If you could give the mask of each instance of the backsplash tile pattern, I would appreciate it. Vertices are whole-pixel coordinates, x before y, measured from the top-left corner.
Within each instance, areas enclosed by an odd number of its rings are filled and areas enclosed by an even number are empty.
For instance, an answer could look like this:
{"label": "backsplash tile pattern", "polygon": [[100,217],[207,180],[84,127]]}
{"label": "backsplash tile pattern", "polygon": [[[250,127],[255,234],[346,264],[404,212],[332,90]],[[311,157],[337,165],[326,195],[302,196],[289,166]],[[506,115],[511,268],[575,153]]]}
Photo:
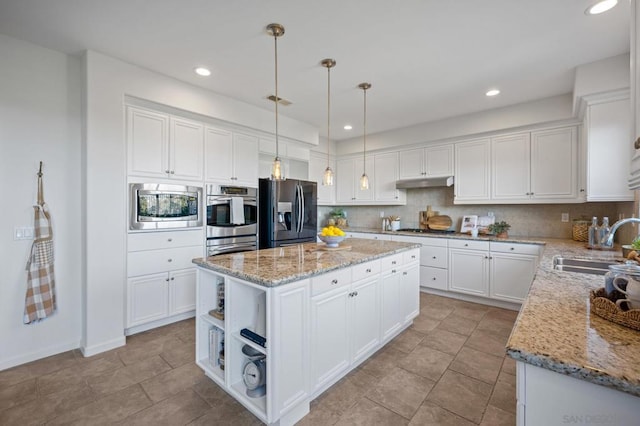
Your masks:
{"label": "backsplash tile pattern", "polygon": [[[584,217],[590,220],[592,216],[597,216],[600,224],[603,216],[608,216],[611,225],[620,217],[630,217],[635,213],[638,217],[638,211],[633,202],[610,202],[567,204],[490,205],[453,205],[454,193],[452,188],[424,188],[407,190],[407,204],[403,206],[359,206],[341,207],[346,211],[349,226],[381,228],[380,211],[384,212],[385,216],[394,215],[401,217],[401,228],[419,227],[419,211],[425,210],[429,204],[433,210],[452,218],[455,229],[459,230],[463,215],[485,215],[492,210],[497,221],[504,220],[511,224],[510,234],[514,236],[529,237],[547,237],[572,238],[572,220]],[[630,242],[638,232],[638,228],[627,225],[619,231],[620,241],[624,243]],[[333,207],[318,207],[319,226],[324,226]],[[561,213],[569,213],[569,223],[561,222]]]}

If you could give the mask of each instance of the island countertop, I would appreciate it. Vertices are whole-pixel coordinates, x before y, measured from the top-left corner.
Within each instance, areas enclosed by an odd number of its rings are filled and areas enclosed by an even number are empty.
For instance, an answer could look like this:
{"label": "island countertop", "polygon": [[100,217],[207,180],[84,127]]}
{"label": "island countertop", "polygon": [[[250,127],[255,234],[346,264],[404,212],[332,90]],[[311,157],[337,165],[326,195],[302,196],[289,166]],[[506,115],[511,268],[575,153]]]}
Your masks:
{"label": "island countertop", "polygon": [[590,310],[589,291],[605,286],[603,276],[553,270],[553,256],[605,259],[621,259],[621,251],[594,251],[586,249],[584,244],[568,240],[545,239],[546,245],[544,254],[529,293],[521,309],[507,344],[507,354],[512,358],[559,373],[616,389],[640,397],[640,332],[611,322],[596,315]]}
{"label": "island countertop", "polygon": [[420,247],[420,244],[350,238],[341,243],[341,250],[326,250],[326,246],[322,243],[309,243],[277,248],[226,254],[205,258],[195,258],[192,262],[201,267],[235,277],[267,287],[274,287],[356,264],[365,262]]}

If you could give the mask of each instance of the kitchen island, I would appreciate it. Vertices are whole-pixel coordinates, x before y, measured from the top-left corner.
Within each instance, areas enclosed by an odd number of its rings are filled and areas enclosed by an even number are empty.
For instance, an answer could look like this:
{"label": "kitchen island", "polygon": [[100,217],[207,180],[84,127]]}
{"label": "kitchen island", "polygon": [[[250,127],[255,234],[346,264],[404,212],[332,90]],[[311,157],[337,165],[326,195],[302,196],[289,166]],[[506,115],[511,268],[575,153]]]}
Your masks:
{"label": "kitchen island", "polygon": [[[293,424],[306,415],[311,401],[410,325],[419,312],[419,244],[357,239],[345,240],[338,249],[329,249],[323,244],[313,243],[194,259],[198,269],[196,320],[196,362],[208,376],[265,423]],[[224,318],[216,311],[224,303]]]}
{"label": "kitchen island", "polygon": [[546,239],[547,244],[533,283],[519,314],[507,345],[507,354],[517,361],[517,425],[566,424],[600,424],[623,425],[640,424],[640,332],[608,321],[590,311],[589,291],[604,286],[603,276],[553,270],[553,256],[605,259],[621,259],[621,251],[588,251],[583,244],[568,240]]}

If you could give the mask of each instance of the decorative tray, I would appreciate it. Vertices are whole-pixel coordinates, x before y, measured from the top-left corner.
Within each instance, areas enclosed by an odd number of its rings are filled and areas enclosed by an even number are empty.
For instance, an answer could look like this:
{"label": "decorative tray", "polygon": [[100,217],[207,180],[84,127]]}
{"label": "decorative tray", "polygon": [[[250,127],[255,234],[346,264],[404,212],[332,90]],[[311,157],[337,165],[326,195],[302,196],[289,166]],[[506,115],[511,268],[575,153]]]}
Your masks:
{"label": "decorative tray", "polygon": [[604,288],[599,288],[590,292],[591,311],[601,317],[615,323],[640,331],[640,309],[633,309],[624,311],[608,298]]}

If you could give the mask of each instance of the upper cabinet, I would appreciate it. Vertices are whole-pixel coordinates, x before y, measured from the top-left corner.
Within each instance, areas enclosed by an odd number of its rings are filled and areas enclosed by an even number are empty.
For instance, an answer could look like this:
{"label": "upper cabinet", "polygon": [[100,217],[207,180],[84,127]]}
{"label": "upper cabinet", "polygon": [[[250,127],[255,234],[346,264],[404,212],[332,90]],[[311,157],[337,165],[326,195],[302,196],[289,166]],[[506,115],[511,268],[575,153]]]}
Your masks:
{"label": "upper cabinet", "polygon": [[629,169],[629,159],[633,157],[634,148],[629,142],[630,128],[629,99],[626,95],[621,99],[607,100],[589,105],[586,110],[585,120],[587,149],[587,177],[587,201],[634,201],[634,193],[628,189]]}
{"label": "upper cabinet", "polygon": [[578,149],[577,128],[573,126],[560,128],[507,135],[465,142],[456,144],[455,159],[455,204],[565,203],[580,202],[578,187]]}
{"label": "upper cabinet", "polygon": [[258,161],[259,155],[258,150],[259,138],[255,136],[211,127],[207,127],[205,133],[206,180],[243,186],[257,187],[258,181]]}
{"label": "upper cabinet", "polygon": [[406,202],[406,191],[397,189],[395,185],[399,175],[398,153],[392,152],[393,153],[377,154],[374,157],[374,199],[378,202],[383,202],[402,203]]}
{"label": "upper cabinet", "polygon": [[427,177],[444,177],[453,175],[454,165],[454,149],[452,144],[442,145],[408,150],[399,152],[399,179],[417,179]]}
{"label": "upper cabinet", "polygon": [[128,174],[134,176],[142,176],[188,180],[202,180],[203,174],[203,164],[202,160],[204,133],[203,124],[145,109],[127,106],[127,115]]}
{"label": "upper cabinet", "polygon": [[341,159],[337,161],[336,174],[336,193],[337,203],[344,204],[362,204],[366,202],[372,202],[374,199],[374,192],[373,188],[375,181],[373,177],[374,167],[374,161],[372,156],[366,157],[366,172],[369,179],[369,188],[361,191],[359,183],[361,177],[364,170],[364,161],[362,157]]}

